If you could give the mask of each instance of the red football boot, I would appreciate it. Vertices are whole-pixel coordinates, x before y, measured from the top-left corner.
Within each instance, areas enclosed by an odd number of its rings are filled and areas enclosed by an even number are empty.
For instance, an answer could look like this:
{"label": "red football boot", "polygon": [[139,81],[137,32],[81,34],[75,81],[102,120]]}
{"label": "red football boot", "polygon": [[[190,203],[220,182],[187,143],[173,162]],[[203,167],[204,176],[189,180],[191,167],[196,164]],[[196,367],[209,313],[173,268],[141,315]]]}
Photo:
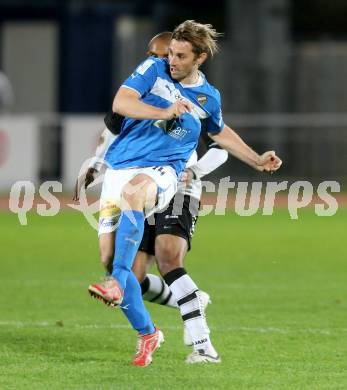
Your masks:
{"label": "red football boot", "polygon": [[157,328],[155,328],[155,332],[151,334],[145,335],[139,335],[136,354],[133,361],[133,365],[138,366],[148,366],[152,361],[152,355],[160,346],[164,341],[164,336],[162,332]]}
{"label": "red football boot", "polygon": [[123,300],[124,293],[122,289],[116,279],[112,277],[107,277],[105,281],[99,284],[93,284],[88,287],[88,290],[91,296],[102,301],[107,305],[115,307],[121,304]]}

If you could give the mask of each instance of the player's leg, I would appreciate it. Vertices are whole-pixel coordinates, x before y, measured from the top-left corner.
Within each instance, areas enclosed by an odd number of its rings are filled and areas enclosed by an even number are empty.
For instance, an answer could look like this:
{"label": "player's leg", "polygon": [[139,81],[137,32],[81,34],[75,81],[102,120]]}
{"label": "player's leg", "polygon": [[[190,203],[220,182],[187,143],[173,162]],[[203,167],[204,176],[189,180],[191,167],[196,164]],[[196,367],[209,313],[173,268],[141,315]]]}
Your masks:
{"label": "player's leg", "polygon": [[[133,326],[139,333],[140,339],[137,353],[134,360],[134,365],[146,365],[150,363],[152,353],[159,347],[163,337],[160,331],[155,329],[148,313],[144,305],[140,286],[135,276],[131,270],[133,263],[144,233],[144,228],[145,214],[146,210],[153,210],[157,201],[158,187],[157,183],[148,175],[140,173],[131,180],[125,187],[122,192],[122,200],[121,207],[122,211],[116,237],[115,245],[116,249],[113,264],[112,276],[116,282],[124,292],[124,297],[122,309]],[[143,318],[145,313],[148,318]],[[137,321],[141,318],[141,322]]]}
{"label": "player's leg", "polygon": [[[184,258],[187,252],[190,248],[197,214],[199,209],[199,200],[185,196],[179,192],[171,201],[168,207],[155,216],[155,232],[150,234],[151,238],[157,236],[161,236],[157,243],[156,253],[159,253],[161,258],[160,265],[162,275],[177,267],[183,267]],[[142,291],[147,293],[143,295],[144,300],[165,305],[169,307],[177,308],[177,302],[171,291],[161,277],[152,274],[148,274],[142,285]],[[147,253],[154,253],[154,243],[147,239],[143,248]],[[207,293],[201,293],[204,309],[210,301],[210,297]],[[185,344],[191,346],[192,342],[185,331]]]}
{"label": "player's leg", "polygon": [[142,296],[143,300],[150,302],[169,306],[177,308],[176,302],[169,288],[161,277],[149,273],[150,266],[155,263],[155,257],[142,250],[139,250],[136,255],[132,270],[140,284]]}
{"label": "player's leg", "polygon": [[[145,225],[145,229],[141,244],[135,258],[132,270],[140,283],[145,279],[151,265],[155,262],[154,253],[154,226],[149,226],[146,220]],[[103,224],[104,219],[100,217],[99,228],[99,249],[101,262],[108,274],[112,274],[114,253],[115,251],[115,231],[110,229],[109,227],[113,223]],[[152,253],[149,249],[150,245],[153,248]],[[100,210],[100,214],[102,214],[102,210]],[[116,214],[114,217],[117,218]]]}
{"label": "player's leg", "polygon": [[[166,274],[172,267],[176,268],[175,263],[182,265],[188,247],[186,239],[187,233],[180,227],[182,216],[182,210],[184,197],[178,198],[177,193],[166,208],[155,215],[155,226],[149,226],[151,240],[146,239],[142,249],[148,253],[159,254],[160,258],[160,264],[157,264],[161,275]],[[162,278],[153,274],[148,274],[142,283],[143,299],[149,301],[170,307],[177,308],[177,302],[170,289]]]}
{"label": "player's leg", "polygon": [[[182,196],[179,192],[171,201],[168,207],[163,211],[155,215],[155,228],[151,232],[151,238],[155,238],[156,246],[155,251],[160,257],[159,263],[160,273],[163,275],[178,267],[183,267],[183,262],[186,254],[189,249],[194,229],[194,225],[196,218],[194,215],[198,213],[199,203],[196,199],[196,210],[190,211],[190,198]],[[147,278],[142,282],[142,289],[147,293],[143,295],[144,300],[150,301],[171,307],[177,308],[177,302],[170,289],[161,277],[151,274],[147,274]],[[149,253],[154,253],[154,239],[153,243],[146,240],[143,250]],[[207,294],[206,304],[210,301]],[[155,300],[152,299],[157,296]]]}
{"label": "player's leg", "polygon": [[154,208],[158,189],[157,185],[153,179],[145,174],[140,173],[127,183],[122,191],[121,208],[121,214],[115,242],[116,250],[113,262],[113,266],[112,275],[122,289],[125,290],[127,279],[133,265],[134,260],[143,236],[144,231],[145,211],[146,208]]}
{"label": "player's leg", "polygon": [[[175,202],[182,205],[181,214],[173,204],[171,218],[164,217],[164,223],[157,223],[158,234],[155,243],[155,252],[159,270],[170,289],[177,302],[185,327],[189,334],[193,344],[194,350],[193,354],[188,357],[187,363],[195,363],[209,361],[219,363],[220,359],[211,342],[209,335],[210,331],[207,324],[204,311],[206,306],[203,302],[203,294],[184,268],[184,259],[190,244],[196,219],[196,215],[191,213],[190,202],[198,201],[186,195],[181,201]],[[161,234],[164,232],[170,232],[170,234]],[[156,220],[160,222],[160,217]]]}
{"label": "player's leg", "polygon": [[[113,196],[112,201],[120,208],[120,215],[117,222],[118,228],[115,237],[115,252],[113,260],[111,277],[105,285],[92,285],[89,289],[92,295],[102,299],[106,303],[113,305],[117,305],[121,304],[126,286],[126,282],[130,272],[143,235],[144,227],[145,209],[150,208],[154,208],[158,189],[157,185],[151,177],[136,170],[125,170],[119,171],[107,170],[104,179],[102,195],[104,200],[108,188]],[[104,215],[100,222],[99,231],[100,234],[100,226],[111,229],[115,227],[113,215]],[[123,183],[117,183],[118,178],[121,182],[123,178]],[[106,247],[111,248],[108,242]]]}
{"label": "player's leg", "polygon": [[[148,273],[150,268],[155,261],[154,252],[155,226],[151,225],[150,226],[146,220],[144,235],[138,251],[135,258],[132,270],[141,286],[142,295],[144,300],[155,303],[177,308],[177,304],[169,288],[161,277]],[[107,274],[111,274],[113,266],[115,233],[114,232],[100,233],[103,231],[100,223],[99,230],[99,249],[101,262],[105,268]]]}
{"label": "player's leg", "polygon": [[151,266],[155,261],[154,256],[152,256],[145,252],[139,249],[136,255],[132,269],[133,272],[137,279],[140,284],[144,281],[149,270]]}
{"label": "player's leg", "polygon": [[[136,279],[140,282],[145,279],[150,266],[154,263],[154,256],[150,256],[145,252],[138,250],[132,269],[133,272],[129,274],[121,308],[124,314],[132,325],[138,332],[140,336],[138,350],[134,358],[133,364],[142,366],[147,365],[151,362],[151,354],[144,354],[143,350],[149,342],[157,344],[157,349],[164,340],[164,337],[160,330],[155,330],[154,335],[150,326],[152,323],[148,313],[144,306],[143,302],[137,302],[136,298],[142,291],[142,286],[139,292],[139,285],[136,281]],[[114,239],[115,232],[101,234],[99,238],[100,254],[101,261],[105,268],[108,274],[112,274],[114,251]],[[135,307],[135,310],[129,310],[129,306]],[[137,294],[133,293],[137,290]]]}
{"label": "player's leg", "polygon": [[[152,353],[158,348],[163,337],[160,331],[155,328],[143,303],[140,286],[131,268],[143,234],[144,210],[154,208],[157,197],[158,187],[156,183],[150,176],[141,173],[128,180],[122,187],[121,194],[114,194],[115,203],[120,204],[121,212],[115,242],[116,249],[113,264],[111,277],[105,283],[90,285],[89,290],[92,295],[101,299],[106,303],[115,305],[123,303],[122,309],[134,328],[139,332],[139,348],[133,363],[137,365],[146,365],[150,363]],[[166,194],[171,197],[176,188],[176,177],[172,175],[165,190],[170,190]],[[117,180],[117,172],[115,171],[108,176],[114,176],[108,186],[122,185]],[[102,190],[107,182],[107,170]],[[158,198],[158,204],[162,203],[165,198],[162,194],[160,203]],[[104,220],[104,225],[109,225]]]}
{"label": "player's leg", "polygon": [[142,295],[144,300],[150,302],[165,305],[172,307],[178,307],[169,288],[161,277],[148,273],[151,265],[155,262],[154,251],[155,253],[155,237],[156,233],[155,229],[155,216],[152,216],[146,220],[143,238],[133,266],[133,270],[137,278],[141,285]]}
{"label": "player's leg", "polygon": [[[150,320],[148,312],[144,308],[143,302],[137,302],[135,297],[139,295],[140,289],[139,284],[135,282],[134,278],[143,279],[146,275],[149,265],[150,256],[140,250],[137,254],[133,267],[134,273],[130,273],[127,283],[121,308],[123,312],[133,327],[135,329],[141,334],[149,334],[153,332],[152,323]],[[99,239],[100,255],[101,261],[109,275],[112,274],[114,253],[115,232],[104,232],[110,224],[106,224],[106,229],[99,223]],[[128,310],[129,306],[135,307],[135,310]]]}
{"label": "player's leg", "polygon": [[112,176],[114,175],[114,171],[108,169],[105,174],[100,201],[99,220],[98,231],[100,259],[108,274],[112,274],[112,265],[115,248],[115,232],[121,211],[118,202],[117,197],[114,193],[114,189],[112,181]]}
{"label": "player's leg", "polygon": [[[100,258],[101,262],[105,269],[108,274],[112,274],[114,253],[115,251],[115,231],[110,233],[104,233],[100,234],[99,239],[99,246]],[[151,265],[155,262],[155,258],[143,251],[139,250],[136,255],[132,269],[133,272],[140,283],[145,279]]]}
{"label": "player's leg", "polygon": [[154,262],[154,243],[155,235],[154,226],[148,222],[147,218],[144,223],[144,232],[132,269],[140,284],[143,282],[151,266]]}
{"label": "player's leg", "polygon": [[141,297],[141,289],[138,281],[132,270],[128,275],[124,294],[124,298],[121,307],[122,311],[129,321],[134,329],[137,330],[139,338],[135,358],[134,356],[133,364],[137,366],[146,366],[152,362],[152,355],[155,350],[160,347],[161,343],[164,341],[164,337],[162,333],[159,329],[154,327],[152,321]]}
{"label": "player's leg", "polygon": [[187,241],[183,237],[172,234],[161,234],[156,237],[155,245],[157,264],[161,275],[165,275],[175,269],[183,266],[184,259],[186,255],[188,247]]}
{"label": "player's leg", "polygon": [[163,209],[170,201],[176,191],[177,185],[177,178],[175,172],[169,167],[159,167],[157,168],[147,168],[139,169],[137,175],[132,178],[122,189],[121,200],[121,206],[122,212],[116,236],[116,250],[113,265],[112,275],[119,284],[122,289],[125,289],[126,281],[143,236],[145,216],[149,216],[159,209]]}
{"label": "player's leg", "polygon": [[106,272],[109,274],[113,273],[112,272],[112,266],[114,255],[115,231],[107,233],[103,233],[99,235],[99,246],[100,258],[101,262],[105,268]]}
{"label": "player's leg", "polygon": [[[184,268],[184,260],[188,247],[187,241],[182,237],[171,234],[162,234],[157,236],[156,241],[156,257],[159,270],[166,284],[169,288],[175,302],[180,311],[184,325],[184,343],[187,345],[199,346],[209,350],[210,354],[217,355],[210,342],[209,335],[209,329],[206,322],[205,315],[205,310],[210,298],[208,294],[199,290],[199,288]],[[178,234],[180,228],[177,226],[173,233]],[[206,345],[201,345],[201,340],[204,340]]]}

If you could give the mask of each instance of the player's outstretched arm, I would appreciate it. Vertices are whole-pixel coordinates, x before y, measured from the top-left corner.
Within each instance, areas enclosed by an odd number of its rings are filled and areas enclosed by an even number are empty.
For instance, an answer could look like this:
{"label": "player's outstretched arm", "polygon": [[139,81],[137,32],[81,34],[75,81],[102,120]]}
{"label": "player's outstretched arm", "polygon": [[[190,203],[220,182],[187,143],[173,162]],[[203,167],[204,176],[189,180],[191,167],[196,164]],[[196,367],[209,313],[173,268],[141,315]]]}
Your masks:
{"label": "player's outstretched arm", "polygon": [[280,158],[276,154],[274,151],[269,151],[261,155],[259,155],[244,142],[238,134],[229,127],[226,124],[223,129],[220,133],[216,134],[209,134],[209,136],[223,148],[237,158],[259,171],[273,172],[280,168],[282,162]]}
{"label": "player's outstretched arm", "polygon": [[140,94],[135,90],[122,86],[118,91],[114,99],[112,109],[115,112],[123,116],[135,119],[144,120],[169,120],[175,117],[178,117],[187,112],[191,112],[191,106],[186,100],[179,100],[166,109],[153,106],[145,103],[140,100]]}
{"label": "player's outstretched arm", "polygon": [[200,179],[210,173],[216,169],[224,163],[225,163],[228,158],[228,153],[226,150],[214,147],[211,147],[195,164],[186,168],[181,180],[188,183],[192,180]]}

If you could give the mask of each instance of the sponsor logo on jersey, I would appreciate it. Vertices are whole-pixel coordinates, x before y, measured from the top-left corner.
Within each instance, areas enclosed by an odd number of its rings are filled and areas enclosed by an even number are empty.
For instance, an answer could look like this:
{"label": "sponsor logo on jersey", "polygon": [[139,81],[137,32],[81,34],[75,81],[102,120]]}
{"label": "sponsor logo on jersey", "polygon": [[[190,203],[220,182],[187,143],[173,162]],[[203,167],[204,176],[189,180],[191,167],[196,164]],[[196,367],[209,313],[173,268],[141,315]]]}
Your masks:
{"label": "sponsor logo on jersey", "polygon": [[181,140],[186,136],[187,132],[188,131],[179,126],[167,132],[168,135],[176,139]]}
{"label": "sponsor logo on jersey", "polygon": [[167,121],[165,120],[158,120],[154,122],[153,125],[166,131]]}
{"label": "sponsor logo on jersey", "polygon": [[205,105],[207,101],[207,96],[205,95],[198,95],[197,98],[198,102],[202,105]]}

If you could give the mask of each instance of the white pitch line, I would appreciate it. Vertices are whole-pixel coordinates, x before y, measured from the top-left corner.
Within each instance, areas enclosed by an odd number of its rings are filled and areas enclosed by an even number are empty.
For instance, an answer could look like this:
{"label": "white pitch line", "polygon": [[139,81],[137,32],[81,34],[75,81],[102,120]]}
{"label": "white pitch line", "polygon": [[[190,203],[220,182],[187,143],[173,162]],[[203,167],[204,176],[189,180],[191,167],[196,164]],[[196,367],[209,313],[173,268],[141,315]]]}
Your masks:
{"label": "white pitch line", "polygon": [[[314,328],[307,328],[295,329],[271,327],[252,327],[240,326],[220,327],[212,326],[211,330],[215,332],[242,332],[251,333],[272,334],[270,333],[278,334],[305,333],[329,336],[334,335],[340,332],[347,332],[347,328],[337,329],[337,332],[326,329]],[[100,324],[71,324],[58,321],[56,322],[50,322],[46,321],[36,322],[8,321],[2,320],[0,323],[0,327],[10,327],[19,329],[24,328],[46,328],[65,327],[71,329],[131,329],[131,325],[121,324],[108,324],[104,325]],[[162,325],[162,329],[174,330],[177,331],[182,330],[182,326]]]}

